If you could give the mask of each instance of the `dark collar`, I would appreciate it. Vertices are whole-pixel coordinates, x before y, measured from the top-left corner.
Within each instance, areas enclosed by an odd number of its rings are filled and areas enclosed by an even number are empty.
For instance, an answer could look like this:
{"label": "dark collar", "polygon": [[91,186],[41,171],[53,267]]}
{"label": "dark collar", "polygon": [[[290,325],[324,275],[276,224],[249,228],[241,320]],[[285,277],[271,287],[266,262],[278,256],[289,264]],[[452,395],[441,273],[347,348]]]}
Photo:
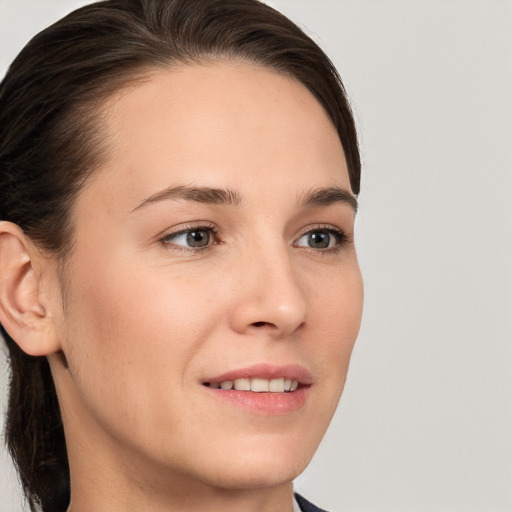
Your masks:
{"label": "dark collar", "polygon": [[300,495],[296,493],[295,492],[295,497],[300,508],[302,512],[326,512],[326,511],[317,507],[313,504],[304,498]]}

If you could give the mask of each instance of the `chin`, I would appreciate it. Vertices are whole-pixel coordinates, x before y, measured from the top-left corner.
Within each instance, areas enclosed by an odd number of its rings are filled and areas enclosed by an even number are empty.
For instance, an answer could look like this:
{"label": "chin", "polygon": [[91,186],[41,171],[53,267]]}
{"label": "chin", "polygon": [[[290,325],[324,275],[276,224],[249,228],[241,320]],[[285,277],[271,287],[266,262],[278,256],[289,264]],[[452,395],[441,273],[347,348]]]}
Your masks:
{"label": "chin", "polygon": [[314,454],[314,450],[307,446],[295,445],[287,447],[285,442],[278,446],[270,442],[266,444],[258,444],[237,450],[235,454],[229,458],[225,457],[209,468],[215,486],[226,489],[254,489],[275,487],[292,481],[304,471]]}
{"label": "chin", "polygon": [[305,468],[307,464],[292,467],[277,463],[275,459],[269,459],[263,467],[253,466],[250,460],[244,468],[230,468],[216,474],[211,480],[207,478],[207,483],[217,488],[229,490],[266,489],[275,487],[292,482]]}

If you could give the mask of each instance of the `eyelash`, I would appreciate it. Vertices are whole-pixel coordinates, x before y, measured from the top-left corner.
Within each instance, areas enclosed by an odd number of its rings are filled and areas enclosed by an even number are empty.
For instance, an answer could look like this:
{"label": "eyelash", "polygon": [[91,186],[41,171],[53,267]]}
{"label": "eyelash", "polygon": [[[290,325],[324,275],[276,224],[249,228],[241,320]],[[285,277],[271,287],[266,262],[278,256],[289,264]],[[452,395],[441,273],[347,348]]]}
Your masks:
{"label": "eyelash", "polygon": [[314,226],[308,226],[298,237],[294,245],[304,236],[310,233],[317,232],[326,232],[335,237],[336,244],[334,247],[322,249],[317,249],[310,247],[302,247],[302,248],[320,255],[336,254],[345,248],[351,242],[351,238],[341,229],[330,225],[318,225]]}
{"label": "eyelash", "polygon": [[[218,230],[214,224],[201,224],[186,225],[177,231],[167,234],[158,241],[166,248],[180,251],[197,253],[211,249],[212,246],[222,244],[219,238]],[[350,243],[351,239],[344,231],[331,225],[318,225],[314,226],[310,226],[299,235],[293,245],[313,252],[316,254],[331,254],[339,252]],[[310,247],[296,246],[295,244],[303,237],[308,234],[314,232],[326,232],[335,237],[336,243],[334,247],[322,249],[317,249]],[[189,247],[182,245],[174,244],[171,240],[183,235],[194,231],[203,231],[208,232],[214,241],[203,247]]]}
{"label": "eyelash", "polygon": [[[218,231],[215,225],[206,223],[201,224],[193,224],[184,226],[176,232],[169,233],[160,239],[160,243],[169,249],[177,250],[187,252],[192,252],[196,253],[210,249],[214,245],[218,245],[221,243],[218,239]],[[195,231],[203,231],[208,232],[214,241],[206,246],[204,247],[187,247],[182,245],[174,244],[171,240],[176,238],[181,235],[189,233]]]}

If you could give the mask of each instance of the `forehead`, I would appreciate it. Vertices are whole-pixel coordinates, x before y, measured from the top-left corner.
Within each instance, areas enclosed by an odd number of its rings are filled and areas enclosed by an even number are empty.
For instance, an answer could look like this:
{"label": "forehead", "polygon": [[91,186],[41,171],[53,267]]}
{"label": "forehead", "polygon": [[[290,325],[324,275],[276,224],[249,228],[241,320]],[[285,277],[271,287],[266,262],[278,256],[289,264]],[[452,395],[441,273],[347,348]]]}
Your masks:
{"label": "forehead", "polygon": [[109,159],[97,175],[102,180],[113,180],[122,185],[125,194],[141,197],[173,184],[190,183],[214,187],[228,185],[237,189],[260,188],[271,181],[275,184],[281,180],[284,187],[290,189],[290,180],[299,188],[335,185],[350,189],[344,154],[336,130],[321,105],[302,84],[272,70],[244,63],[226,62],[206,65],[185,65],[156,71],[143,83],[123,91],[111,99],[106,112],[104,129],[109,145]]}

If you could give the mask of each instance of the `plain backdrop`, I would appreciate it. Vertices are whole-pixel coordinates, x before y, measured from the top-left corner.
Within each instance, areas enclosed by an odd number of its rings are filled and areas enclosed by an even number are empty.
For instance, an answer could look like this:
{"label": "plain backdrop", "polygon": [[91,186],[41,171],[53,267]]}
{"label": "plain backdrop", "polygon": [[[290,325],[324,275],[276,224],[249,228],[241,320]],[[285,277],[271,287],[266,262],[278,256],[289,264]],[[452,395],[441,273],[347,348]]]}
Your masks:
{"label": "plain backdrop", "polygon": [[[512,2],[505,0],[274,0],[269,2],[300,24],[327,51],[337,66],[351,98],[360,131],[364,163],[360,210],[357,220],[357,242],[367,295],[363,323],[340,407],[314,461],[296,483],[296,488],[311,500],[332,512],[512,512]],[[0,76],[28,38],[57,18],[87,1],[65,0],[0,0]],[[17,512],[22,509],[16,478],[4,449],[0,456],[0,512]],[[6,367],[0,364],[0,399],[5,403]]]}

